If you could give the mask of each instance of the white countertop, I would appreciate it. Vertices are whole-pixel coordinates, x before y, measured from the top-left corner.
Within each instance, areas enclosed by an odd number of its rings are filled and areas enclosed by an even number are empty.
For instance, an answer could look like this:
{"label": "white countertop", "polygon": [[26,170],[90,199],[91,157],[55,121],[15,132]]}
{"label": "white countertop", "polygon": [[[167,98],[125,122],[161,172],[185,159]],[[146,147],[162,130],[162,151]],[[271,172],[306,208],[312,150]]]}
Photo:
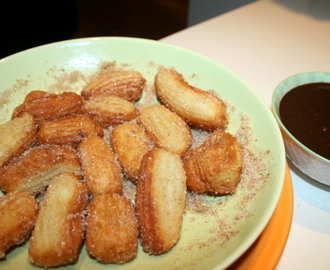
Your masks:
{"label": "white countertop", "polygon": [[[217,61],[238,74],[257,91],[270,107],[273,89],[284,79],[294,74],[310,71],[330,71],[330,1],[324,0],[261,0],[221,15],[191,27],[162,39],[162,42],[173,44],[198,52]],[[291,230],[286,247],[276,269],[330,269],[330,187],[320,184],[297,171],[289,162],[294,190],[294,213]]]}

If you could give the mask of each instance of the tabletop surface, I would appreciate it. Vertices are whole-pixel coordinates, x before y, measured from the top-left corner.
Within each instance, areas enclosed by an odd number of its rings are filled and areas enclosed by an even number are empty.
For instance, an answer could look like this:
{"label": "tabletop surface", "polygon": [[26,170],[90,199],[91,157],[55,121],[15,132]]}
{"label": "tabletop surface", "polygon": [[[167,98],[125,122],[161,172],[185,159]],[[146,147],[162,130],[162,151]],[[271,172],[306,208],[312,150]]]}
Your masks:
{"label": "tabletop surface", "polygon": [[[330,71],[330,1],[324,0],[260,0],[218,16],[162,39],[163,42],[180,46],[200,53],[215,60],[235,72],[256,90],[270,107],[272,93],[275,88],[283,79],[298,73],[312,71]],[[330,269],[330,187],[319,183],[302,174],[289,161],[294,190],[294,214],[290,234],[282,256],[276,269]]]}

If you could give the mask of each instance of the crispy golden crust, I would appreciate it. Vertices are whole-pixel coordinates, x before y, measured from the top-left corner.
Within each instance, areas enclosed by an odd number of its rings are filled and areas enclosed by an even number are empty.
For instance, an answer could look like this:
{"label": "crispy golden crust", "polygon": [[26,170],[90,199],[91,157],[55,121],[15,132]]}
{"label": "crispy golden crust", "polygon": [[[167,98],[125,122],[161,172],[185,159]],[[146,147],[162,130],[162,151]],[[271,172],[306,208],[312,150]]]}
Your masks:
{"label": "crispy golden crust", "polygon": [[85,215],[88,197],[88,190],[84,182],[80,181],[73,173],[66,173],[58,176],[53,180],[48,189],[41,208],[31,237],[28,251],[29,255],[29,262],[37,266],[44,267],[55,267],[73,263],[77,260],[84,238],[85,224]]}
{"label": "crispy golden crust", "polygon": [[156,144],[159,147],[177,154],[182,155],[186,152],[190,144],[192,139],[190,129],[188,125],[176,114],[171,111],[162,105],[154,105],[146,108],[142,110],[138,119],[138,123],[142,125],[145,129],[147,133],[153,140]]}
{"label": "crispy golden crust", "polygon": [[47,122],[40,126],[39,130],[37,134],[39,143],[42,144],[76,144],[81,142],[85,137],[94,135],[103,136],[103,131],[102,127],[93,120],[89,115],[81,114],[77,114],[75,115],[71,115],[60,119]]}
{"label": "crispy golden crust", "polygon": [[94,79],[85,86],[81,93],[81,94],[86,100],[93,96],[117,96],[132,102],[137,101],[141,97],[146,80],[142,76],[139,72],[135,71],[126,71],[123,70],[119,71],[113,71],[106,73],[102,74]]}
{"label": "crispy golden crust", "polygon": [[170,250],[178,241],[181,234],[182,218],[185,204],[186,184],[186,175],[179,155],[174,154],[168,151],[161,149],[153,149],[144,156],[141,166],[140,173],[140,177],[137,183],[137,191],[135,200],[141,241],[144,250],[151,254],[162,254]]}
{"label": "crispy golden crust", "polygon": [[27,113],[23,113],[20,117],[15,118],[1,125],[0,126],[0,167],[1,167],[14,157],[18,156],[26,150],[36,142],[37,127],[34,121],[33,116]]}
{"label": "crispy golden crust", "polygon": [[115,126],[124,122],[130,121],[138,116],[138,111],[136,107],[130,102],[122,98],[114,96],[98,97],[92,97],[88,100],[84,101],[81,112],[88,114],[99,124],[104,128],[107,128],[111,126]]}
{"label": "crispy golden crust", "polygon": [[101,138],[97,136],[91,136],[84,139],[81,143],[78,148],[79,155],[81,162],[83,173],[91,194],[95,196],[107,193],[115,193],[122,194],[122,175],[121,168],[112,150],[106,142]]}
{"label": "crispy golden crust", "polygon": [[133,181],[137,181],[140,167],[142,160],[143,156],[150,150],[154,147],[154,143],[148,136],[142,127],[135,123],[125,123],[118,126],[113,129],[111,135],[111,143],[122,167],[127,176]]}
{"label": "crispy golden crust", "polygon": [[226,107],[222,100],[210,93],[196,88],[190,85],[184,80],[183,76],[176,71],[172,69],[161,68],[155,78],[155,84],[156,94],[165,105],[184,119],[191,125],[201,128],[213,130],[219,128],[224,129],[227,125],[228,122],[227,117]]}
{"label": "crispy golden crust", "polygon": [[52,145],[44,145],[31,148],[18,157],[13,159],[5,166],[0,171],[0,186],[2,190],[6,192],[19,191],[23,191],[35,195],[42,191],[47,186],[48,186],[53,177],[64,172],[73,172],[81,176],[80,162],[75,150],[69,147]]}
{"label": "crispy golden crust", "polygon": [[124,197],[117,194],[105,194],[92,199],[88,209],[87,225],[86,244],[87,250],[90,256],[94,258],[100,262],[105,264],[109,263],[122,264],[132,260],[136,257],[137,253],[138,235],[137,221],[135,215],[134,209],[131,203]]}
{"label": "crispy golden crust", "polygon": [[38,202],[34,198],[34,197],[24,192],[12,192],[0,197],[0,214],[1,218],[0,227],[0,258],[5,258],[5,252],[10,248],[22,243],[27,239],[31,232],[34,226],[39,210],[40,206]]}
{"label": "crispy golden crust", "polygon": [[31,113],[38,124],[42,123],[46,121],[57,119],[71,114],[78,113],[80,109],[82,104],[82,100],[81,96],[75,93],[71,92],[66,92],[59,94],[54,94],[48,93],[44,91],[31,91],[26,97],[24,101],[20,106],[16,107],[13,113],[13,118],[17,117],[21,115],[25,112]]}
{"label": "crispy golden crust", "polygon": [[219,129],[214,131],[204,143],[197,148],[189,150],[183,158],[184,166],[187,176],[187,185],[189,189],[199,192],[208,192],[220,194],[231,194],[235,193],[237,184],[238,184],[241,176],[242,166],[242,158],[241,147],[236,138],[232,135]]}

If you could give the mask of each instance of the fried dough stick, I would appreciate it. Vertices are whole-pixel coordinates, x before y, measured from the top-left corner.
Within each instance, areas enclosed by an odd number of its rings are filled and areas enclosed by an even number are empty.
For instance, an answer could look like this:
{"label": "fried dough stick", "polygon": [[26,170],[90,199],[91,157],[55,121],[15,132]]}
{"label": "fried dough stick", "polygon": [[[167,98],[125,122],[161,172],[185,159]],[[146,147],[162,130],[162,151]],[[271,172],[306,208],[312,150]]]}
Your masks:
{"label": "fried dough stick", "polygon": [[107,193],[115,193],[122,194],[122,173],[121,168],[112,150],[109,146],[105,141],[105,140],[98,136],[91,136],[84,139],[78,147],[78,151],[82,167],[83,173],[89,189],[92,195],[95,196]]}
{"label": "fried dough stick", "polygon": [[34,265],[47,268],[60,266],[74,263],[77,259],[84,239],[84,231],[85,215],[88,197],[88,190],[85,183],[80,181],[78,177],[71,173],[58,175],[51,183],[46,194],[30,239],[30,245],[28,250],[29,258],[29,262]]}
{"label": "fried dough stick", "polygon": [[56,94],[48,93],[44,91],[31,91],[25,98],[24,102],[20,106],[16,107],[13,113],[12,118],[18,117],[19,116],[26,112],[30,113],[34,117],[36,122],[40,124],[50,120],[58,119],[71,114],[78,113],[81,107],[82,103],[82,97],[74,92],[65,92],[60,94]]}
{"label": "fried dough stick", "polygon": [[134,182],[138,181],[138,176],[141,163],[144,155],[150,150],[154,147],[154,143],[149,137],[141,126],[135,123],[128,122],[113,128],[110,139],[111,139],[111,143],[123,169],[127,176]]}
{"label": "fried dough stick", "polygon": [[77,153],[73,148],[65,146],[49,145],[42,145],[29,149],[20,156],[11,160],[7,165],[0,169],[0,186],[2,190],[6,192],[19,191],[24,191],[33,195],[37,194],[44,190],[55,176],[67,172],[72,172],[78,175],[81,175],[81,171],[79,159]]}
{"label": "fried dough stick", "polygon": [[228,123],[228,118],[225,103],[212,93],[194,87],[188,83],[180,73],[173,69],[161,68],[155,77],[155,84],[156,94],[164,105],[176,113],[191,125],[205,129],[214,130],[218,128],[225,129]]}
{"label": "fried dough stick", "polygon": [[0,227],[0,259],[5,257],[6,252],[9,248],[13,247],[22,243],[27,239],[31,232],[34,226],[39,210],[40,206],[38,201],[32,196],[24,192],[12,192],[0,197],[0,214],[1,218]]}
{"label": "fried dough stick", "polygon": [[137,117],[138,111],[136,107],[132,103],[125,99],[115,96],[110,96],[102,97],[95,96],[97,97],[92,97],[88,100],[84,101],[81,112],[90,115],[94,120],[94,121],[100,125],[104,128],[108,128],[111,126],[115,126],[131,120]]}
{"label": "fried dough stick", "polygon": [[138,231],[137,222],[133,206],[126,198],[117,194],[105,194],[93,198],[88,208],[86,244],[87,250],[90,256],[105,264],[109,263],[122,264],[132,260],[136,257],[137,253],[138,235]]}
{"label": "fried dough stick", "polygon": [[24,113],[19,117],[15,118],[5,123],[0,125],[0,168],[5,164],[11,159],[18,156],[30,147],[36,141],[37,127],[35,123],[34,119],[32,115],[28,113]]}
{"label": "fried dough stick", "polygon": [[192,138],[190,129],[186,122],[180,117],[175,113],[174,113],[163,105],[152,105],[142,110],[138,119],[138,123],[142,125],[145,129],[147,134],[151,137],[158,147],[172,152],[176,154],[183,155],[186,151],[190,145]]}
{"label": "fried dough stick", "polygon": [[97,135],[103,137],[103,131],[102,127],[93,120],[90,115],[80,114],[72,115],[56,120],[47,122],[40,126],[39,130],[37,134],[39,143],[42,144],[57,144],[61,145],[66,144],[70,144],[74,146],[80,143],[85,137],[90,136]]}
{"label": "fried dough stick", "polygon": [[93,97],[100,96],[116,96],[125,99],[129,101],[134,102],[140,99],[146,81],[139,72],[135,71],[125,70],[120,70],[116,71],[111,71],[100,75],[89,82],[84,88],[80,94],[86,99]]}
{"label": "fried dough stick", "polygon": [[236,138],[230,134],[219,129],[212,132],[211,134],[203,144],[194,149],[189,150],[183,158],[184,166],[187,176],[187,185],[189,189],[202,193],[208,192],[222,194],[232,194],[236,192],[236,187],[240,180],[242,169],[242,158],[241,147]]}
{"label": "fried dough stick", "polygon": [[136,204],[136,210],[138,218],[140,236],[143,249],[150,254],[159,255],[171,250],[178,241],[181,235],[182,218],[185,204],[186,192],[186,178],[182,163],[179,155],[173,153],[162,149],[153,149],[146,154],[143,159],[140,170],[140,177],[137,183]]}

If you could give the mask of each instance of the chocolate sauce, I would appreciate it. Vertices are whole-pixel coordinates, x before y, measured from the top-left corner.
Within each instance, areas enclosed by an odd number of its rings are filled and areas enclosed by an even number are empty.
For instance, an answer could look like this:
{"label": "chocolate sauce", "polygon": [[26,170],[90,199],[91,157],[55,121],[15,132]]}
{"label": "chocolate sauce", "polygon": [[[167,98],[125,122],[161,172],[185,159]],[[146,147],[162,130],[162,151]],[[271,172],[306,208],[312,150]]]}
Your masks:
{"label": "chocolate sauce", "polygon": [[330,160],[330,83],[312,83],[299,86],[289,91],[281,100],[279,109],[280,117],[283,123],[293,136],[308,148],[320,155]]}

